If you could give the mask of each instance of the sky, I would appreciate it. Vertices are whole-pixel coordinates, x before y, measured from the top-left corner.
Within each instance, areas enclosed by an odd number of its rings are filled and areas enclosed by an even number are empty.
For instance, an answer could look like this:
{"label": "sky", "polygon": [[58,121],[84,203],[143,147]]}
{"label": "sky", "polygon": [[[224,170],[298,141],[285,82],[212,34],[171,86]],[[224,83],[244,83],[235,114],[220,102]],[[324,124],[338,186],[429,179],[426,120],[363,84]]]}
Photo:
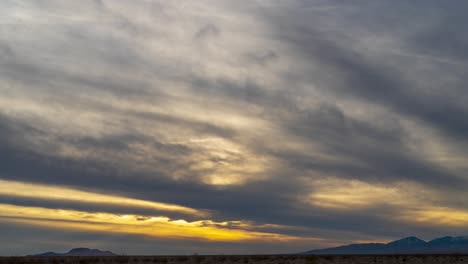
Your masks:
{"label": "sky", "polygon": [[352,243],[385,242],[408,236],[426,239],[449,235],[467,235],[468,221],[468,118],[468,34],[466,30],[468,2],[461,0],[376,1],[372,0],[341,1],[337,0],[199,0],[125,0],[117,1],[5,0],[0,2],[0,234],[0,255],[24,255],[49,251],[64,252],[75,247],[87,247],[127,254],[239,254],[288,253]]}

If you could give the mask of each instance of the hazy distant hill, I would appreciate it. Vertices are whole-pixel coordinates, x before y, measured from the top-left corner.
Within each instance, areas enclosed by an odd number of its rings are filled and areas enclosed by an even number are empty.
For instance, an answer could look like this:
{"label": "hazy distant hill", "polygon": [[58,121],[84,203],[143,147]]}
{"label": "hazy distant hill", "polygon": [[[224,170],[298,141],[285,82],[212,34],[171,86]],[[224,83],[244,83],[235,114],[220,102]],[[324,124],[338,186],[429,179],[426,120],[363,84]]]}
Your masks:
{"label": "hazy distant hill", "polygon": [[394,241],[386,244],[380,243],[354,244],[332,248],[313,250],[302,253],[303,254],[352,254],[421,254],[442,254],[461,253],[468,254],[468,236],[460,237],[452,237],[448,236],[446,237],[438,238],[427,242],[416,237],[409,237]]}
{"label": "hazy distant hill", "polygon": [[75,248],[66,253],[62,253],[48,252],[40,254],[34,255],[32,256],[48,256],[46,257],[53,256],[115,256],[117,255],[109,251],[102,251],[98,249],[80,248]]}

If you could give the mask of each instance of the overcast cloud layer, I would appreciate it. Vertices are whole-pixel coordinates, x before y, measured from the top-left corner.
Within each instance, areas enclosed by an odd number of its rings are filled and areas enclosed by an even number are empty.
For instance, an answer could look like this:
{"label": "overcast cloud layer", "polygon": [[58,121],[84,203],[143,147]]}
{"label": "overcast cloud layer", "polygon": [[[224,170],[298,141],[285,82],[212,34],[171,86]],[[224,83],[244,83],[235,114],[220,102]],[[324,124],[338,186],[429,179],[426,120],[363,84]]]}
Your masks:
{"label": "overcast cloud layer", "polygon": [[468,162],[468,94],[466,89],[468,66],[467,1],[407,1],[267,0],[245,1],[210,0],[194,1],[103,1],[31,1],[7,0],[0,2],[0,221],[0,255],[29,254],[44,251],[64,251],[77,246],[97,247],[126,254],[257,253],[285,253],[361,241],[387,241],[412,234],[426,239],[446,235],[464,235],[468,227]]}

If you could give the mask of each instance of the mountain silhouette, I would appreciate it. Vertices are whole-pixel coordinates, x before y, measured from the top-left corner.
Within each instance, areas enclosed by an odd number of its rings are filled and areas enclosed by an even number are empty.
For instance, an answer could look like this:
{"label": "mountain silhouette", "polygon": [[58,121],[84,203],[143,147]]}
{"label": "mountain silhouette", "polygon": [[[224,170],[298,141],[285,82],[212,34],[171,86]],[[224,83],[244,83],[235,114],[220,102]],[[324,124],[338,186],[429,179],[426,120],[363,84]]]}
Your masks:
{"label": "mountain silhouette", "polygon": [[102,251],[98,249],[80,248],[75,248],[68,251],[70,252],[62,253],[49,252],[33,255],[34,256],[44,256],[48,257],[53,256],[115,256],[117,255],[109,251]]}
{"label": "mountain silhouette", "polygon": [[300,254],[331,254],[329,255],[340,254],[360,255],[365,254],[457,254],[468,254],[468,236],[455,237],[447,236],[446,237],[438,238],[427,242],[416,237],[408,237],[388,243],[376,243],[354,244],[330,248],[311,250]]}

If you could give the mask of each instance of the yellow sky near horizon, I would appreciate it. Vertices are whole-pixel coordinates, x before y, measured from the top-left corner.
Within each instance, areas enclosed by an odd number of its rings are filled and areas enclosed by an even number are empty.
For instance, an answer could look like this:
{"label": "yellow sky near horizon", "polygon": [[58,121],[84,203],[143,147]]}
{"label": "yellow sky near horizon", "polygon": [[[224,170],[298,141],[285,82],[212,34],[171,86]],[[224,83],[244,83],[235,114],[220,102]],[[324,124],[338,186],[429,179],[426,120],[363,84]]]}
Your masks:
{"label": "yellow sky near horizon", "polygon": [[231,227],[232,223],[228,221],[222,222],[217,222],[210,220],[202,220],[190,222],[182,219],[175,220],[162,216],[143,216],[128,214],[122,215],[98,212],[90,212],[62,209],[52,209],[37,207],[0,204],[0,217],[3,221],[7,221],[32,225],[56,229],[100,232],[109,233],[115,233],[132,234],[169,239],[195,239],[200,240],[232,242],[247,241],[278,241],[307,240],[304,238],[276,233],[247,230],[256,228],[246,222],[238,223],[234,223],[235,228]]}
{"label": "yellow sky near horizon", "polygon": [[[242,241],[265,240],[285,241],[303,239],[299,237],[276,233],[256,231],[265,227],[279,227],[275,225],[255,225],[247,221],[238,220],[217,222],[209,219],[211,215],[208,211],[172,204],[97,193],[75,189],[67,187],[5,180],[0,180],[0,195],[12,197],[20,197],[33,198],[39,200],[55,200],[65,202],[77,202],[81,204],[89,204],[110,205],[130,208],[129,207],[155,210],[154,215],[117,214],[106,212],[90,212],[66,209],[56,209],[33,206],[24,206],[0,203],[0,215],[2,221],[6,221],[50,228],[117,233],[134,234],[153,237],[162,237],[170,239],[195,239],[215,241]],[[172,219],[166,216],[167,213],[180,213],[201,219],[189,222],[183,219]]]}
{"label": "yellow sky near horizon", "polygon": [[[4,180],[0,180],[0,195],[12,197],[22,197],[49,200],[55,200],[85,204],[114,205],[128,208],[132,207],[155,210],[154,215],[118,214],[110,212],[90,212],[67,209],[57,209],[35,206],[25,206],[0,203],[0,218],[4,221],[55,229],[138,235],[158,238],[175,239],[189,239],[224,242],[259,241],[275,241],[279,242],[304,241],[312,241],[326,243],[322,238],[314,237],[310,234],[296,235],[286,234],[294,227],[282,226],[271,224],[257,224],[243,220],[230,220],[218,221],[210,220],[210,215],[207,211],[178,205],[91,192],[60,186]],[[309,197],[312,205],[333,210],[344,211],[382,205],[389,205],[397,208],[398,215],[393,215],[392,219],[400,222],[427,225],[462,227],[468,224],[468,212],[454,208],[440,207],[428,204],[422,205],[417,195],[409,196],[407,190],[402,188],[374,185],[358,181],[329,180],[325,182],[316,183],[319,188]],[[183,219],[172,219],[164,213],[181,213],[199,220],[188,221]]]}

